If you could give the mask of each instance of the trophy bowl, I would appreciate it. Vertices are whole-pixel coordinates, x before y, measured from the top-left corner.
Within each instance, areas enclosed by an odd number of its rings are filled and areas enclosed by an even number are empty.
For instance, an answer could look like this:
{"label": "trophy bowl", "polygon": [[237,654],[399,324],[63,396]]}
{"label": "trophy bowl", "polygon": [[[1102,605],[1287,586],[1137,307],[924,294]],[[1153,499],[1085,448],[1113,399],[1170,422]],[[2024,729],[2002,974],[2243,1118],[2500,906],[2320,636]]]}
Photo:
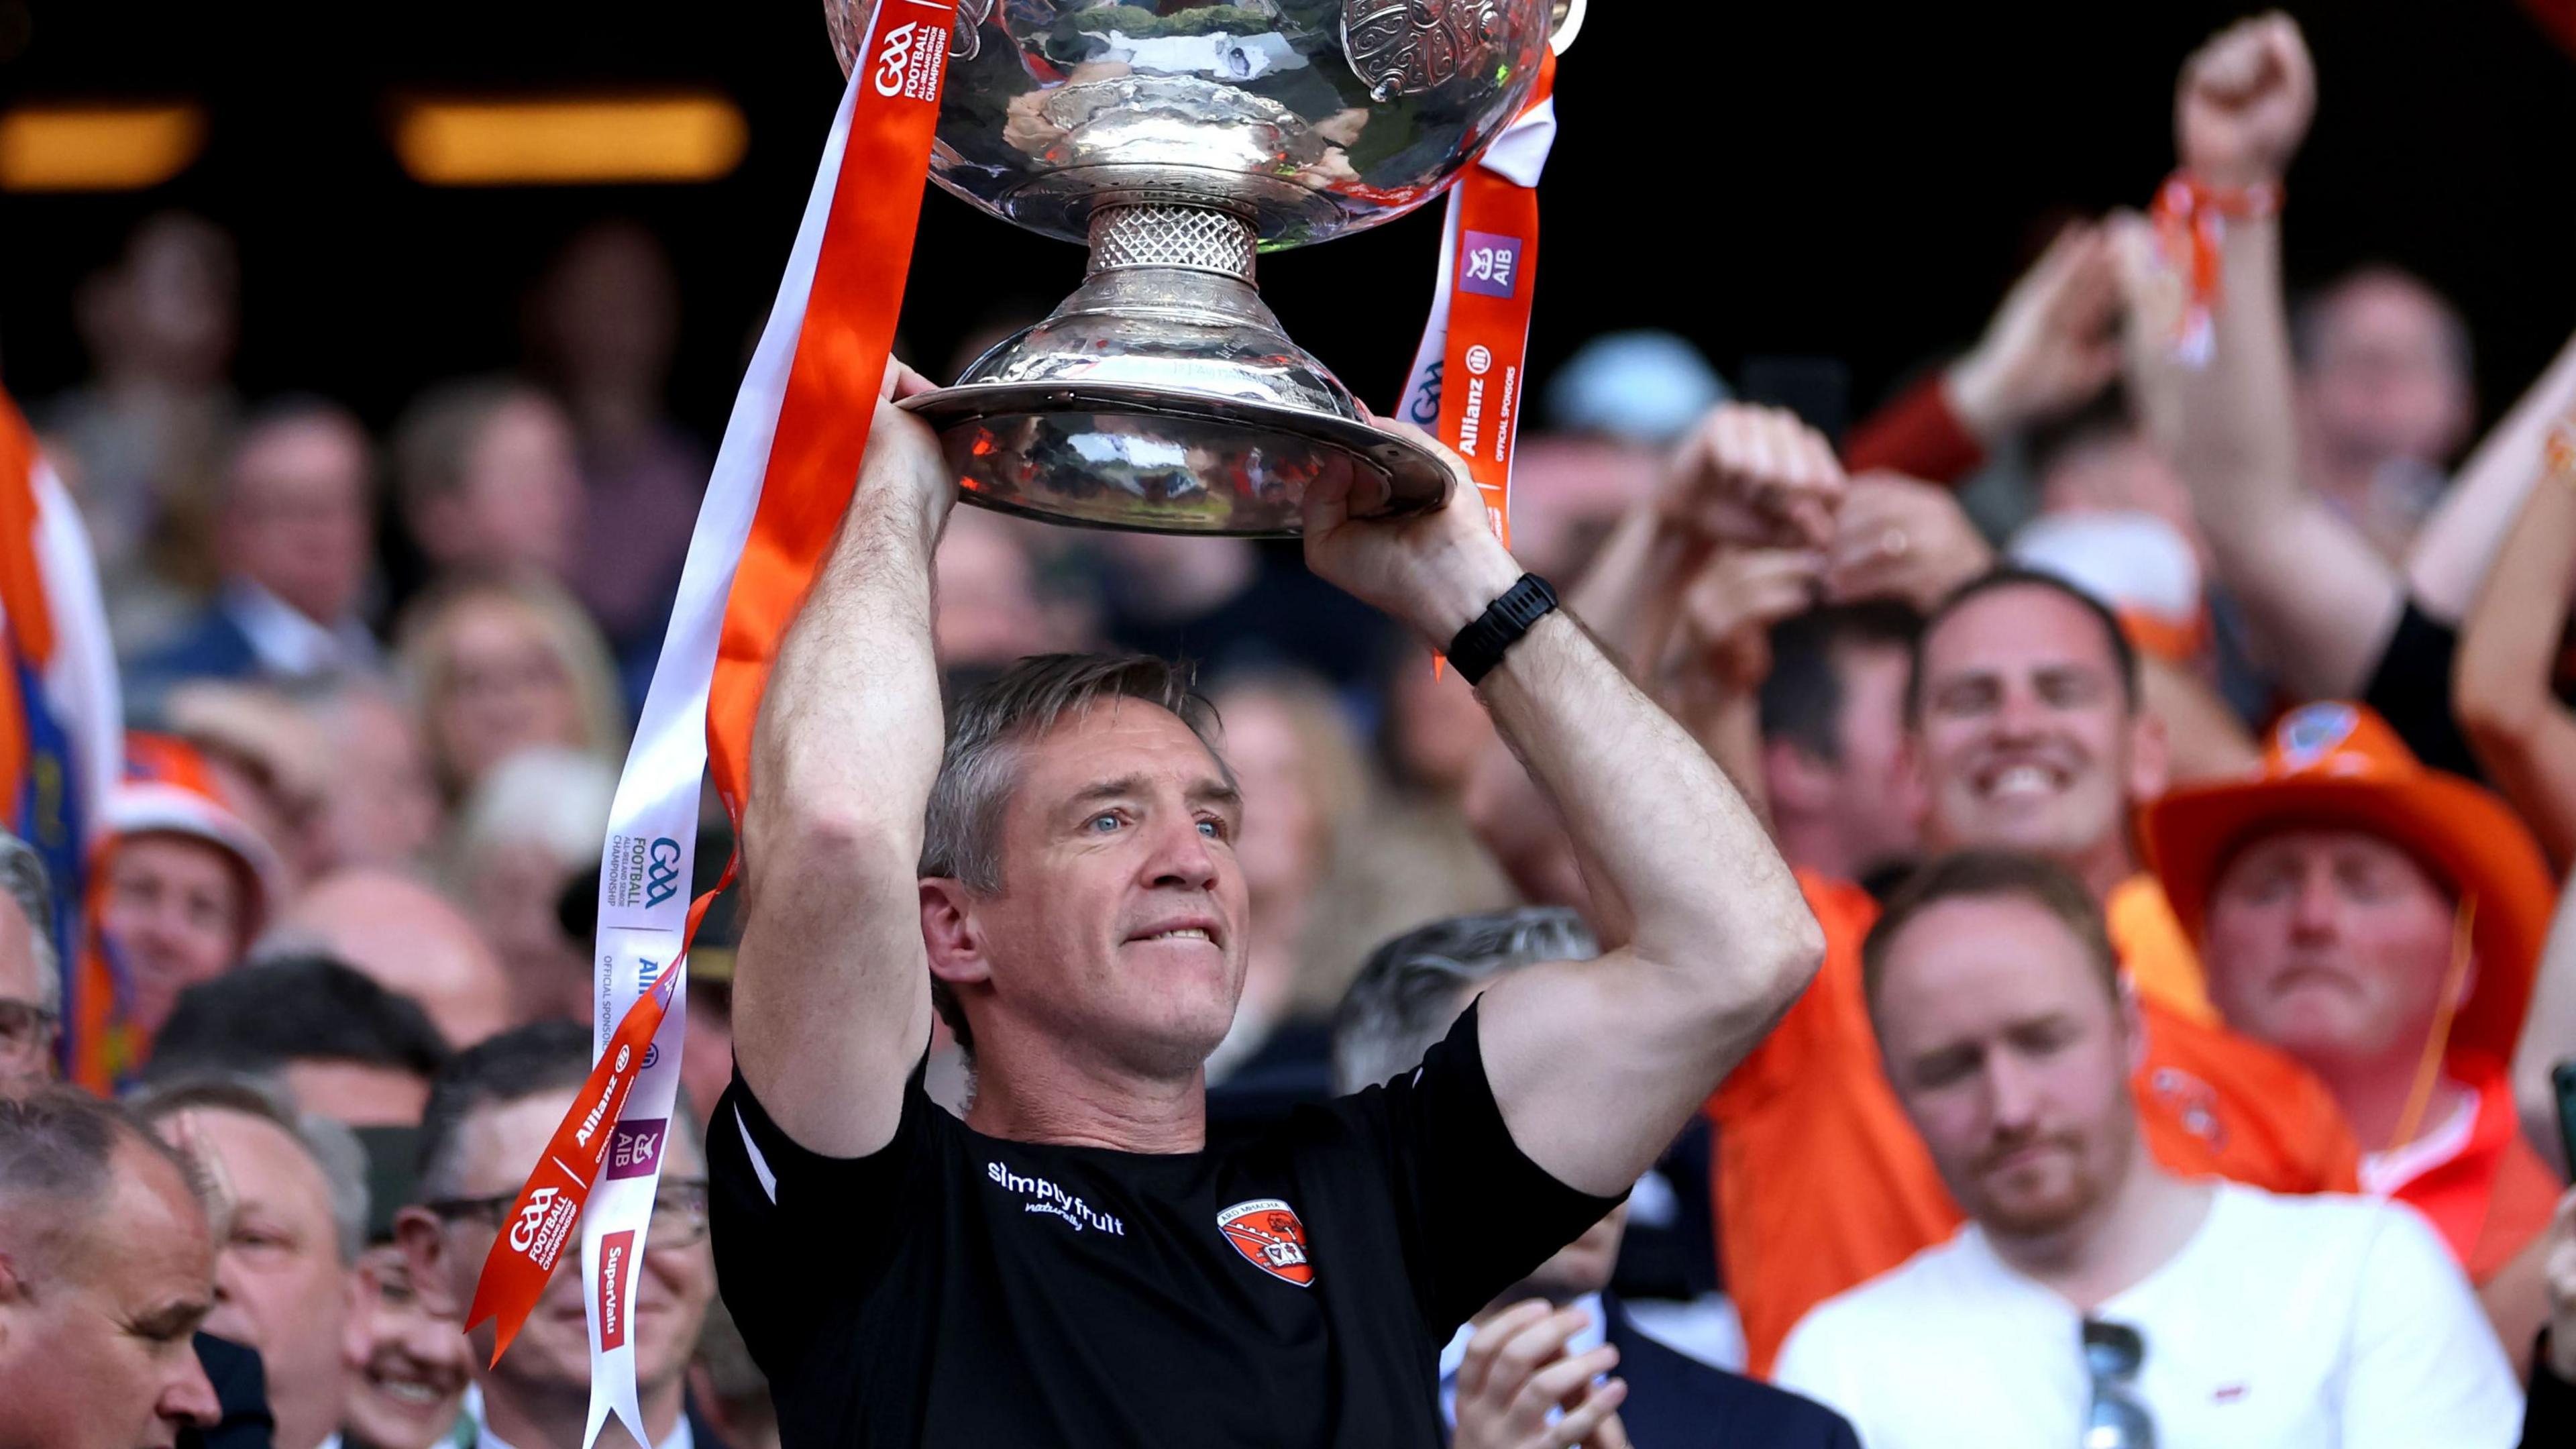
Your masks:
{"label": "trophy bowl", "polygon": [[[1087,279],[1052,315],[987,351],[956,383],[905,403],[937,427],[966,501],[1059,523],[1171,533],[1294,536],[1306,487],[1347,476],[1355,515],[1391,515],[1437,508],[1450,488],[1447,463],[1428,446],[1374,429],[1348,387],[1291,340],[1253,286],[1256,254],[1363,231],[1435,197],[1528,103],[1565,0],[958,0],[930,175],[943,188],[1003,220],[1089,248]],[[845,74],[853,68],[873,8],[869,0],[825,0],[826,19]]]}

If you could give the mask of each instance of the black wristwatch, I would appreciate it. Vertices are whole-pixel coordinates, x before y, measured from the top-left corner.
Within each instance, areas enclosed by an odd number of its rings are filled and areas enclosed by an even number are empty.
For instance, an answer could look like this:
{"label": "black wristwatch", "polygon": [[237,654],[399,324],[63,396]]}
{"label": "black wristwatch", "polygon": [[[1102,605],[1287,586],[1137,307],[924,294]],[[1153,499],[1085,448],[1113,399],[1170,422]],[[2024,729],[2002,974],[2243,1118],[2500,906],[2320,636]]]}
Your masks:
{"label": "black wristwatch", "polygon": [[1559,607],[1559,599],[1552,587],[1536,574],[1524,573],[1513,586],[1490,604],[1478,618],[1459,631],[1445,652],[1448,660],[1470,686],[1477,686],[1500,663],[1505,653],[1542,618]]}

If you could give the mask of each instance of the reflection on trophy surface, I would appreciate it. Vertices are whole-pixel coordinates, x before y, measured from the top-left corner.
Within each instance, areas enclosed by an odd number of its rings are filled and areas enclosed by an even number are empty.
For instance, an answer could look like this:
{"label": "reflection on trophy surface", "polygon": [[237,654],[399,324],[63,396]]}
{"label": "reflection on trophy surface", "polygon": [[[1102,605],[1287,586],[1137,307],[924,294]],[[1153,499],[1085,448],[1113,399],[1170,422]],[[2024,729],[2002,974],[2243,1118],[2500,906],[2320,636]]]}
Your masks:
{"label": "reflection on trophy surface", "polygon": [[[957,384],[908,403],[937,425],[968,500],[1059,522],[1181,533],[1294,534],[1303,489],[1320,479],[1349,475],[1355,513],[1405,512],[1436,506],[1448,489],[1446,466],[1426,446],[1372,429],[1348,388],[1286,335],[1252,284],[1256,252],[1322,241],[1389,221],[1437,195],[1528,103],[1561,5],[1545,0],[1243,0],[1239,3],[959,0],[930,174],[944,188],[1004,220],[1090,248],[1088,278],[1052,315],[977,359]],[[869,0],[826,0],[827,21],[845,72],[878,62],[858,56]]]}

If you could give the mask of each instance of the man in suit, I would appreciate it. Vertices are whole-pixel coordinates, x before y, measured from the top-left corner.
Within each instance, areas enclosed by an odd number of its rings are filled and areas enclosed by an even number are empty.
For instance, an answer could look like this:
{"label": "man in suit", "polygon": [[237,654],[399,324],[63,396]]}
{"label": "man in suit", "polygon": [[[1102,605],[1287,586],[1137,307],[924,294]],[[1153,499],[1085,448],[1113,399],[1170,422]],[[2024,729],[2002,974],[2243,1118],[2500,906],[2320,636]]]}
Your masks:
{"label": "man in suit", "polygon": [[[1627,1216],[1624,1203],[1461,1329],[1440,1355],[1442,1410],[1457,1449],[1569,1449],[1572,1444],[1677,1449],[1681,1446],[1811,1446],[1815,1449],[1858,1449],[1852,1429],[1837,1415],[1808,1400],[1698,1362],[1644,1335],[1608,1290]],[[1436,921],[1383,944],[1373,953],[1338,1009],[1333,1026],[1334,1090],[1346,1094],[1409,1072],[1485,987],[1510,971],[1542,961],[1589,959],[1599,944],[1574,911],[1540,907]],[[1615,1370],[1619,1430],[1570,1441],[1549,1421],[1568,1392]]]}
{"label": "man in suit", "polygon": [[372,553],[372,462],[369,440],[359,422],[341,406],[316,397],[274,403],[245,427],[227,468],[214,522],[214,549],[223,580],[214,599],[178,636],[130,665],[129,704],[142,718],[156,714],[170,688],[190,678],[301,681],[380,669],[380,650],[358,613]]}

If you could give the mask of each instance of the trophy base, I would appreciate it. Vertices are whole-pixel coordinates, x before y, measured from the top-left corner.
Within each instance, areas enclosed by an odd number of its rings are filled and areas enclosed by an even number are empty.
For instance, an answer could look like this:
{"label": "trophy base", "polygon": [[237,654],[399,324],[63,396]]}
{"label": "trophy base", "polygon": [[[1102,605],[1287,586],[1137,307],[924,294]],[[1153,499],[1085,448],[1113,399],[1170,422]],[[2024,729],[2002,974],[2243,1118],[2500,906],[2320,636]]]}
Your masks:
{"label": "trophy base", "polygon": [[1298,537],[1304,492],[1328,479],[1351,479],[1351,512],[1356,517],[1396,516],[1433,510],[1447,498],[1451,476],[1445,459],[1421,444],[1350,419],[1216,395],[1124,384],[1035,383],[958,386],[916,396],[903,404],[938,428],[965,503],[1058,524],[1142,532],[1250,537]]}
{"label": "trophy base", "polygon": [[905,402],[937,427],[966,502],[1058,523],[1146,532],[1263,537],[1296,537],[1306,489],[1348,477],[1354,517],[1390,516],[1434,510],[1447,498],[1452,476],[1447,460],[1426,444],[1375,429],[1347,387],[1284,333],[1251,284],[1254,232],[1241,215],[1204,206],[1122,201],[1093,212],[1091,276],[1054,314],[978,358],[956,385]]}

